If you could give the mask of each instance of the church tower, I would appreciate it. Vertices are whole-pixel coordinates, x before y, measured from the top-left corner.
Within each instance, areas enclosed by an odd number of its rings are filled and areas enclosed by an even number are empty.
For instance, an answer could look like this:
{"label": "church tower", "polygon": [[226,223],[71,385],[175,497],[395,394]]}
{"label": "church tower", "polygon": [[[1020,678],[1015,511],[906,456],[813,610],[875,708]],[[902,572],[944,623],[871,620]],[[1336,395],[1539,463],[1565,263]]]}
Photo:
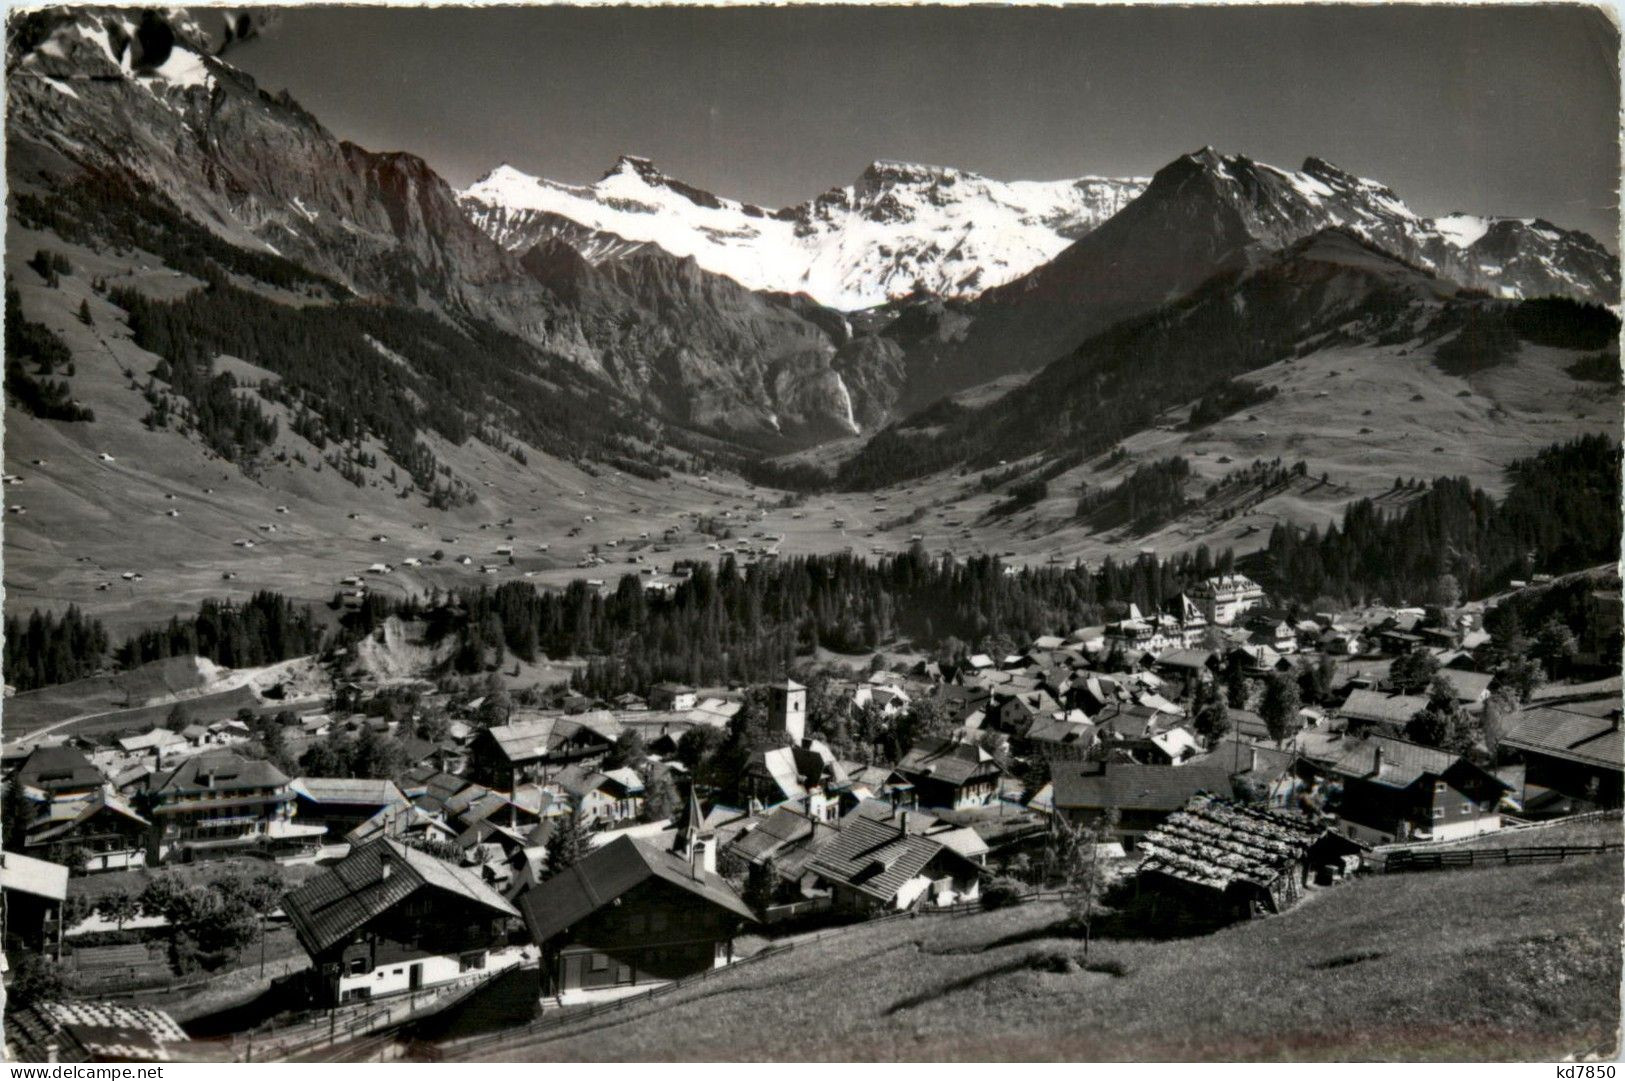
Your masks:
{"label": "church tower", "polygon": [[792,746],[801,746],[806,736],[806,687],[788,679],[771,686],[771,701],[772,717],[778,729],[785,732]]}

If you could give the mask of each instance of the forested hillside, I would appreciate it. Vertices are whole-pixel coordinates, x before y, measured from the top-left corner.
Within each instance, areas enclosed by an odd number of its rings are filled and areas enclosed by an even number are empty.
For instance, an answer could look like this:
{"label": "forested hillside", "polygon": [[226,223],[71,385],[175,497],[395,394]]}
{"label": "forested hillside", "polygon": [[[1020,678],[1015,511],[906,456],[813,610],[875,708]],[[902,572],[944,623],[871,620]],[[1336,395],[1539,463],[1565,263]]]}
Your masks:
{"label": "forested hillside", "polygon": [[1462,478],[1437,478],[1399,514],[1385,515],[1371,499],[1349,505],[1340,524],[1325,531],[1278,524],[1265,551],[1247,562],[1271,590],[1306,601],[1320,597],[1400,603],[1449,602],[1440,592],[1476,599],[1505,586],[1512,579],[1528,579],[1534,572],[1563,573],[1618,559],[1621,542],[1621,447],[1603,436],[1589,436],[1545,449],[1510,466],[1511,489],[1500,503]]}

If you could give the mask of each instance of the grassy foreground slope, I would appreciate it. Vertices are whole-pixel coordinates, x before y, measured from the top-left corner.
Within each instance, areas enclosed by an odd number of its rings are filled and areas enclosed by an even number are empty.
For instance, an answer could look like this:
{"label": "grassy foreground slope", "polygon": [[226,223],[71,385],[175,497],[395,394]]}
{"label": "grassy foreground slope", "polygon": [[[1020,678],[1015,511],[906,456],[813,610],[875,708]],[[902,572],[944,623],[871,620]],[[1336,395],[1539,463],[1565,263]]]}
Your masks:
{"label": "grassy foreground slope", "polygon": [[1077,953],[1078,943],[1055,930],[1061,909],[1051,903],[967,917],[894,921],[826,939],[684,990],[654,1006],[632,1007],[616,1022],[552,1040],[491,1050],[491,1057],[509,1059],[738,1059],[819,1060],[1011,1059],[1133,1060],[1324,1059],[1542,1060],[1615,1053],[1620,985],[1621,867],[1611,856],[1536,867],[1369,878],[1314,895],[1294,912],[1199,938],[1167,941],[1097,941],[1090,961],[1121,964],[1122,976],[1055,964]]}

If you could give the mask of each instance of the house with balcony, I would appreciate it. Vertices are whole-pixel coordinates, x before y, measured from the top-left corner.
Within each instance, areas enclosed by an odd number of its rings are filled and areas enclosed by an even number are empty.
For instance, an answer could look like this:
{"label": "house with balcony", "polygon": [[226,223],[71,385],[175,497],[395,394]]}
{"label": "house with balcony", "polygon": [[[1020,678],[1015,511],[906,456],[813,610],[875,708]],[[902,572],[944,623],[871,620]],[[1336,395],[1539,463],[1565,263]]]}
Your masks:
{"label": "house with balcony", "polygon": [[455,865],[391,839],[380,837],[364,844],[287,895],[282,906],[311,961],[316,984],[313,996],[322,1006],[430,989],[517,965],[523,960],[523,945],[511,942],[520,914],[472,869]]}
{"label": "house with balcony", "polygon": [[152,826],[149,836],[149,863],[189,861],[256,852],[275,858],[313,851],[320,843],[326,827],[296,823],[296,797],[289,779],[270,763],[221,749],[195,756],[149,778],[144,800]]}

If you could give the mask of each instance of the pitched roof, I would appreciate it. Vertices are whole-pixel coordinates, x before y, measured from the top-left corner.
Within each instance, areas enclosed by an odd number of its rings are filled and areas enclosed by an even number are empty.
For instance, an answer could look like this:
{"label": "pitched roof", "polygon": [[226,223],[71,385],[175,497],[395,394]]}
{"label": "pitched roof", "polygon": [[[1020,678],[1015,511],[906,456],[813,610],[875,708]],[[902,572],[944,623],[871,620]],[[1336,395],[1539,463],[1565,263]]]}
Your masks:
{"label": "pitched roof", "polygon": [[65,899],[69,874],[68,867],[12,852],[0,852],[0,890],[21,892],[60,902]]}
{"label": "pitched roof", "polygon": [[191,1041],[179,1024],[167,1013],[156,1008],[95,1001],[47,1001],[8,1013],[6,1039],[22,1061],[44,1061],[49,1047],[55,1046],[58,1062],[108,1062],[225,1060],[225,1049]]}
{"label": "pitched roof", "polygon": [[1371,690],[1354,689],[1337,712],[1347,719],[1382,722],[1403,727],[1417,713],[1426,709],[1428,702],[1426,697],[1413,695],[1393,694]]}
{"label": "pitched roof", "polygon": [[159,793],[170,793],[191,790],[249,787],[254,788],[274,788],[288,784],[288,778],[272,764],[263,760],[251,759],[229,750],[207,752],[187,759],[172,769],[155,776],[151,782],[152,790]]}
{"label": "pitched roof", "polygon": [[721,876],[696,866],[678,856],[627,835],[592,851],[527,892],[519,902],[534,942],[544,942],[648,880],[655,877],[744,919],[755,920],[754,914]]}
{"label": "pitched roof", "polygon": [[59,805],[60,813],[51,813],[30,828],[27,840],[28,845],[42,844],[73,831],[75,827],[105,811],[121,816],[140,826],[149,826],[150,822],[135,811],[128,803],[104,789],[94,794],[91,798]]}
{"label": "pitched roof", "polygon": [[76,748],[64,744],[35,747],[18,769],[17,777],[24,785],[36,788],[98,786],[104,781],[101,772]]}
{"label": "pitched roof", "polygon": [[1052,766],[1053,805],[1058,808],[1170,811],[1180,807],[1195,794],[1203,791],[1228,796],[1232,793],[1231,764],[1210,755],[1181,765],[1149,765],[1137,763],[1058,763]]}
{"label": "pitched roof", "polygon": [[1465,702],[1476,702],[1484,697],[1495,677],[1490,673],[1443,668],[1438,673],[1439,677],[1444,679],[1454,688],[1458,700]]}
{"label": "pitched roof", "polygon": [[1213,651],[1191,648],[1181,648],[1166,651],[1156,658],[1156,664],[1161,665],[1196,670],[1206,668],[1214,657]]}
{"label": "pitched roof", "polygon": [[[1401,740],[1382,737],[1370,737],[1347,745],[1330,767],[1331,771],[1344,777],[1357,778],[1395,788],[1407,788],[1424,776],[1442,777],[1456,768],[1465,766],[1475,770],[1458,754]],[[1381,751],[1381,767],[1379,773],[1377,754]]]}
{"label": "pitched roof", "polygon": [[1326,830],[1301,816],[1248,808],[1207,796],[1198,796],[1146,835],[1137,847],[1147,855],[1140,867],[1140,873],[1154,872],[1220,891],[1237,881],[1265,887],[1293,866]]}
{"label": "pitched roof", "polygon": [[296,794],[313,802],[323,802],[372,805],[382,807],[406,802],[405,796],[393,782],[388,779],[301,777],[291,781],[291,787]]}
{"label": "pitched roof", "polygon": [[[1576,706],[1535,706],[1524,710],[1512,717],[1508,732],[1500,742],[1503,746],[1618,772],[1625,769],[1625,744],[1619,724],[1613,717],[1585,712],[1583,704]],[[1610,699],[1611,708],[1618,708],[1618,698]]]}
{"label": "pitched roof", "polygon": [[121,748],[127,751],[134,751],[178,745],[186,742],[185,738],[167,728],[159,727],[149,732],[127,737],[120,738],[118,742]]}
{"label": "pitched roof", "polygon": [[897,767],[899,772],[924,776],[961,786],[975,777],[1003,772],[988,753],[978,745],[947,740],[925,740],[913,746]]}
{"label": "pitched roof", "polygon": [[423,887],[447,893],[487,909],[492,915],[517,917],[520,913],[469,869],[454,865],[388,838],[377,838],[351,851],[347,856],[283,897],[283,907],[301,942],[312,955],[327,949]]}
{"label": "pitched roof", "polygon": [[953,848],[936,839],[903,829],[900,825],[854,813],[843,820],[839,837],[821,851],[808,865],[808,870],[834,882],[850,887],[882,901],[890,901],[904,885],[940,854],[946,853],[953,859],[970,863]]}
{"label": "pitched roof", "polygon": [[729,847],[730,852],[753,863],[771,857],[782,877],[798,877],[817,853],[839,836],[840,828],[835,824],[819,821],[792,807],[782,806],[771,812],[754,828],[738,835]]}

